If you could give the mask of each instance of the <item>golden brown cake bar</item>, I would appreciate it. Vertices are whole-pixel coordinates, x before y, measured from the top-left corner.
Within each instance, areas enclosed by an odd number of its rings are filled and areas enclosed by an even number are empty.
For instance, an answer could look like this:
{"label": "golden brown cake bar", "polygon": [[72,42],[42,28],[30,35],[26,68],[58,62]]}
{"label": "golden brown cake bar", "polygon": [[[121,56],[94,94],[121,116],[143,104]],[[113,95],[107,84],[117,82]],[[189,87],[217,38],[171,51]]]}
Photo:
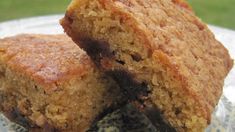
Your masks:
{"label": "golden brown cake bar", "polygon": [[[108,73],[124,88],[125,87],[130,96],[135,96],[143,102],[142,110],[149,109],[150,106],[159,109],[166,121],[179,131],[203,131],[210,122],[212,113],[221,96],[224,79],[232,66],[232,61],[227,51],[221,43],[217,41],[212,33],[204,23],[194,15],[185,1],[179,0],[73,0],[67,10],[66,14],[61,23],[64,28],[66,33],[82,48],[87,52],[99,67],[99,68]],[[131,85],[125,80],[132,79]]]}
{"label": "golden brown cake bar", "polygon": [[74,44],[70,38],[65,35],[20,35],[0,40],[0,108],[8,117],[33,131],[37,130],[42,131],[51,131],[55,130],[60,131],[77,131],[82,132],[88,130],[91,125],[104,110],[116,104],[121,96],[119,93],[119,89],[113,81],[99,72],[85,52],[81,50],[78,46]]}

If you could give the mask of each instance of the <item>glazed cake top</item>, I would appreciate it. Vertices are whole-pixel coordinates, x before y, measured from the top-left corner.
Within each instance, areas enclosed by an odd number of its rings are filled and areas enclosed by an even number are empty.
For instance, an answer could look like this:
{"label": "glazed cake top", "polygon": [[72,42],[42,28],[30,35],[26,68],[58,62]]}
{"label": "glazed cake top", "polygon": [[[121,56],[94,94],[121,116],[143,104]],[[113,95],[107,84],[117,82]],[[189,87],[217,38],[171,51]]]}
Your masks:
{"label": "glazed cake top", "polygon": [[92,71],[93,64],[90,60],[86,53],[73,43],[71,39],[65,35],[30,35],[25,34],[3,39],[0,40],[0,71],[2,71],[4,67],[11,69],[12,71],[31,78],[36,82],[44,86],[48,86],[50,87],[55,85],[58,83],[62,83],[67,81],[75,77],[81,77],[87,73]]}

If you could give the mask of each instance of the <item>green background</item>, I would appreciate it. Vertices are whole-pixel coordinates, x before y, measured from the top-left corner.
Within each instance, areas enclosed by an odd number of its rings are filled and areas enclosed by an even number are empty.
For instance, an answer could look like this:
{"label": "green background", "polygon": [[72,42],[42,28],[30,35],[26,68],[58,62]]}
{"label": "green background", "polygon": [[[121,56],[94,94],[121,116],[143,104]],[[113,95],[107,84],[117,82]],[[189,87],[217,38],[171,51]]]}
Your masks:
{"label": "green background", "polygon": [[[33,16],[37,16],[50,14],[54,14],[63,13],[65,10],[67,5],[69,4],[70,0],[0,0],[0,21],[5,21],[13,19],[28,17]],[[202,20],[210,24],[216,25],[229,28],[231,29],[235,29],[235,0],[189,0],[189,2],[192,6],[198,16],[202,18]]]}

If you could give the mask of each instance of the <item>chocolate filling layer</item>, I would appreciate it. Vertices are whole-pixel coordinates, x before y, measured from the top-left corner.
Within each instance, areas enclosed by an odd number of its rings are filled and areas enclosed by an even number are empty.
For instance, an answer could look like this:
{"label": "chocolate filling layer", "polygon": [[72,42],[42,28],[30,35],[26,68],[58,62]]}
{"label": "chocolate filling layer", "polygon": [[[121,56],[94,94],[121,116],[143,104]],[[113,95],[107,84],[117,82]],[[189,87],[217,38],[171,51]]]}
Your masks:
{"label": "chocolate filling layer", "polygon": [[[97,41],[90,39],[81,39],[83,40],[78,41],[80,45],[79,46],[86,51],[89,56],[93,59],[96,64],[96,65],[100,67],[100,62],[103,58],[107,57],[105,58],[110,58],[114,59],[114,55],[115,55],[114,51],[111,51],[109,45],[109,44],[104,41]],[[120,63],[122,63],[121,61]]]}
{"label": "chocolate filling layer", "polygon": [[141,83],[138,82],[133,80],[132,78],[133,78],[131,74],[126,71],[122,70],[116,70],[112,71],[108,71],[107,74],[108,75],[112,77],[119,85],[120,86],[123,93],[127,96],[129,100],[134,101],[138,100],[139,101],[141,102],[142,101],[141,97],[146,96],[150,93],[150,91],[147,86],[147,84],[143,82]]}

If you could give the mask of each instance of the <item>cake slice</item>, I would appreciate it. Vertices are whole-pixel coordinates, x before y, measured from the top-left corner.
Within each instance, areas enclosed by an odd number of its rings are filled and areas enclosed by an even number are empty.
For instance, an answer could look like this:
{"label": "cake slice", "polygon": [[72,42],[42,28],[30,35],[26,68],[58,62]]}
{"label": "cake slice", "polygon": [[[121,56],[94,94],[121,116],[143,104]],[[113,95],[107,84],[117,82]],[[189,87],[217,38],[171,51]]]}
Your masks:
{"label": "cake slice", "polygon": [[73,0],[68,7],[65,17],[60,21],[66,33],[82,48],[89,54],[98,67],[107,74],[111,75],[128,94],[131,100],[137,100],[143,104],[138,108],[144,112],[153,109],[158,109],[165,120],[178,131],[203,131],[210,122],[212,113],[221,96],[224,79],[228,73],[232,66],[232,61],[227,51],[220,42],[217,41],[212,33],[205,24],[198,19],[184,0]]}
{"label": "cake slice", "polygon": [[89,129],[93,122],[99,119],[103,114],[121,103],[124,98],[120,93],[119,88],[113,80],[99,72],[86,53],[73,43],[71,39],[65,35],[19,35],[0,40],[0,110],[4,112],[6,116],[32,131],[66,131],[64,132],[75,131],[84,132]]}

